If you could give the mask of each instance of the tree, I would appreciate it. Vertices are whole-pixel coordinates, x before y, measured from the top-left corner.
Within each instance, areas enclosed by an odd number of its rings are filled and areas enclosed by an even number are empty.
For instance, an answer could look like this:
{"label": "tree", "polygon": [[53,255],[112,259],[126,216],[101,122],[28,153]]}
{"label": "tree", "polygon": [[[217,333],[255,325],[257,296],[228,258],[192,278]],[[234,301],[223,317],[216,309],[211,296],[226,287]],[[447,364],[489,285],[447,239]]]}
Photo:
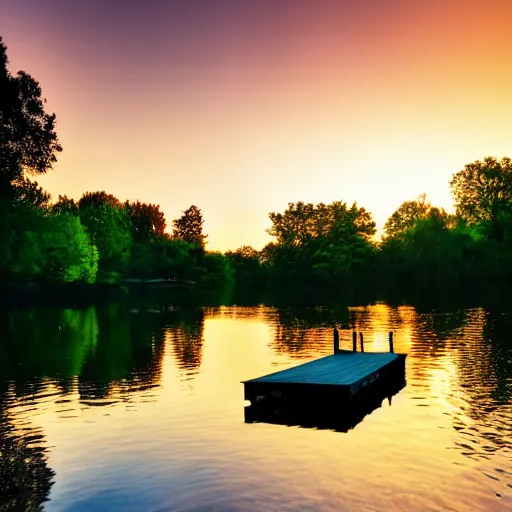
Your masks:
{"label": "tree", "polygon": [[62,150],[55,131],[55,114],[48,115],[44,109],[44,101],[39,83],[27,73],[20,71],[15,76],[11,74],[7,67],[8,62],[6,46],[0,36],[0,193],[0,197],[13,199],[15,183],[23,180],[26,172],[34,174],[41,174],[52,168],[53,163],[56,162],[56,153]]}
{"label": "tree", "polygon": [[346,277],[359,271],[368,263],[373,251],[371,238],[375,233],[375,223],[368,212],[363,208],[359,208],[356,203],[349,207],[343,202],[337,201],[327,205],[322,203],[315,205],[311,203],[289,203],[288,208],[283,214],[274,212],[268,214],[273,224],[268,233],[277,239],[275,245],[264,250],[263,259],[270,259],[273,265],[302,277],[313,276],[330,279],[335,276]]}
{"label": "tree", "polygon": [[316,204],[299,202],[288,204],[288,209],[283,213],[270,212],[269,217],[272,222],[272,227],[266,231],[277,239],[277,243],[283,245],[299,246],[307,244],[314,240],[318,240],[328,237],[338,238],[340,242],[348,232],[356,233],[368,241],[375,233],[375,223],[368,212],[363,208],[358,208],[355,202],[349,209],[344,202],[336,201],[328,205],[322,203]]}
{"label": "tree", "polygon": [[95,282],[99,253],[77,217],[68,214],[54,215],[48,214],[25,204],[12,206],[4,211],[3,223],[0,227],[0,235],[4,243],[2,244],[4,251],[0,256],[0,272],[6,276],[8,282],[18,283],[24,286],[45,283],[65,283],[77,281],[91,283]]}
{"label": "tree", "polygon": [[129,262],[131,242],[131,229],[124,209],[108,204],[104,204],[100,206],[88,206],[80,209],[80,221],[85,227],[92,241],[96,246],[99,252],[99,268],[103,273],[100,278],[111,282],[124,268]]}
{"label": "tree", "polygon": [[379,267],[384,281],[395,286],[397,280],[401,283],[414,288],[426,289],[438,286],[441,282],[446,285],[458,282],[469,282],[471,278],[471,271],[476,271],[478,256],[476,251],[477,241],[470,235],[469,231],[465,226],[454,223],[453,216],[448,214],[442,209],[435,207],[430,207],[429,211],[414,220],[400,231],[385,238],[380,246]]}
{"label": "tree", "polygon": [[470,225],[482,225],[488,232],[490,238],[501,241],[504,237],[506,225],[510,222],[510,218],[512,214],[512,160],[506,156],[499,161],[494,157],[485,157],[484,162],[478,161],[465,165],[464,169],[453,175],[450,183],[456,206],[457,215]]}
{"label": "tree", "polygon": [[233,271],[228,258],[219,252],[206,252],[204,259],[204,266],[205,272],[201,280],[201,285],[212,286],[224,286],[231,283],[233,278]]}
{"label": "tree", "polygon": [[182,216],[178,219],[173,221],[173,237],[182,240],[200,247],[204,249],[205,245],[205,240],[208,235],[203,235],[203,226],[204,222],[201,211],[197,206],[193,205],[184,211]]}
{"label": "tree", "polygon": [[72,199],[67,197],[67,195],[59,195],[57,203],[53,204],[52,210],[54,213],[59,214],[67,213],[72,214],[78,216],[79,214],[78,204]]}
{"label": "tree", "polygon": [[426,195],[424,192],[415,200],[403,202],[400,206],[389,218],[386,222],[384,228],[387,236],[392,237],[400,235],[413,227],[418,220],[427,216],[432,207],[430,203],[426,201]]}
{"label": "tree", "polygon": [[99,191],[95,192],[88,192],[84,193],[78,202],[78,208],[83,209],[91,206],[94,207],[99,207],[105,205],[107,205],[118,208],[122,208],[123,206],[120,200],[113,195],[109,194],[104,191]]}
{"label": "tree", "polygon": [[15,182],[13,189],[14,193],[14,201],[21,202],[40,208],[48,208],[50,205],[51,195],[42,188],[36,181],[32,181],[27,178],[21,178]]}
{"label": "tree", "polygon": [[226,251],[225,256],[229,258],[233,266],[244,265],[248,263],[248,262],[252,262],[259,265],[259,252],[251,246],[247,245],[240,247],[234,251]]}
{"label": "tree", "polygon": [[234,251],[227,251],[224,256],[229,260],[231,268],[234,270],[236,278],[243,283],[253,286],[260,286],[264,284],[265,276],[260,253],[251,246],[242,246]]}
{"label": "tree", "polygon": [[138,201],[134,202],[125,201],[124,206],[131,224],[133,239],[135,241],[145,241],[152,240],[156,237],[164,234],[166,226],[164,213],[160,211],[160,206],[158,205],[143,203]]}

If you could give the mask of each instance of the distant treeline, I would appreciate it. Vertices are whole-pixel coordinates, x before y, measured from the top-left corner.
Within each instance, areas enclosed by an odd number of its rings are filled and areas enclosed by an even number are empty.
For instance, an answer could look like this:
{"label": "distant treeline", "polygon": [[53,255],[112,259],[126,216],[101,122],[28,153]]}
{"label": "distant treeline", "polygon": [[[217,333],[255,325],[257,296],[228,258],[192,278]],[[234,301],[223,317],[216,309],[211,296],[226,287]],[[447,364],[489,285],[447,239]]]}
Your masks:
{"label": "distant treeline", "polygon": [[270,280],[285,283],[319,284],[343,286],[351,288],[372,286],[381,288],[422,289],[440,287],[448,292],[455,287],[481,288],[512,283],[512,160],[506,157],[501,160],[488,156],[482,161],[475,161],[453,175],[450,184],[456,207],[456,214],[449,214],[443,209],[431,205],[424,194],[415,199],[403,202],[385,223],[383,239],[375,240],[376,227],[370,213],[361,207],[340,202],[328,204],[290,203],[284,213],[270,213],[272,225],[268,232],[277,239],[259,251],[245,247],[226,253],[236,273],[237,280],[257,286]]}
{"label": "distant treeline", "polygon": [[158,205],[120,200],[107,192],[87,192],[77,201],[61,195],[53,205],[49,195],[34,181],[26,178],[49,171],[61,149],[55,129],[55,115],[45,113],[41,88],[35,79],[21,71],[14,75],[8,70],[7,50],[0,36],[0,286],[3,291],[45,290],[69,284],[118,283],[128,279],[154,279],[223,287],[235,281],[241,287],[256,288],[318,285],[344,289],[381,286],[430,287],[441,285],[446,288],[469,283],[489,284],[508,283],[512,275],[512,161],[508,158],[487,158],[467,165],[453,176],[450,183],[457,211],[452,215],[430,204],[424,195],[403,203],[387,221],[383,240],[375,240],[376,226],[369,212],[355,203],[350,206],[340,201],[329,204],[290,203],[283,213],[270,212],[272,226],[268,232],[276,239],[260,251],[246,246],[223,254],[206,250],[202,211],[193,205],[172,223],[172,234],[165,233],[166,221]]}
{"label": "distant treeline", "polygon": [[501,161],[488,157],[482,162],[474,162],[452,177],[451,186],[456,202],[456,213],[452,215],[430,204],[424,195],[402,204],[386,222],[382,240],[375,240],[376,227],[371,215],[365,208],[340,202],[328,204],[290,203],[283,213],[269,213],[272,225],[268,232],[276,239],[259,251],[247,246],[223,254],[206,250],[202,211],[194,205],[172,222],[172,234],[165,233],[166,221],[158,205],[127,201],[123,203],[113,196],[104,192],[85,193],[78,202],[61,195],[55,204],[36,183],[24,180],[15,183],[13,198],[0,200],[0,278],[4,288],[29,289],[64,283],[117,283],[126,279],[159,279],[182,283],[223,286],[236,282],[238,286],[253,288],[277,286],[333,286],[349,288],[368,287],[428,288],[441,285],[445,288],[476,283],[487,286],[512,282],[512,161],[505,157]]}
{"label": "distant treeline", "polygon": [[173,235],[165,233],[166,221],[158,205],[129,201],[122,203],[115,197],[104,192],[87,193],[77,202],[62,195],[55,204],[50,204],[48,195],[34,184],[23,184],[31,188],[30,194],[20,192],[14,201],[0,200],[0,235],[2,242],[0,257],[0,279],[5,288],[23,289],[74,282],[93,283],[117,283],[128,277],[133,280],[162,279],[183,283],[224,284],[231,278],[228,261],[222,254],[206,251],[204,247],[203,223],[201,211],[193,205],[178,219],[173,221]]}

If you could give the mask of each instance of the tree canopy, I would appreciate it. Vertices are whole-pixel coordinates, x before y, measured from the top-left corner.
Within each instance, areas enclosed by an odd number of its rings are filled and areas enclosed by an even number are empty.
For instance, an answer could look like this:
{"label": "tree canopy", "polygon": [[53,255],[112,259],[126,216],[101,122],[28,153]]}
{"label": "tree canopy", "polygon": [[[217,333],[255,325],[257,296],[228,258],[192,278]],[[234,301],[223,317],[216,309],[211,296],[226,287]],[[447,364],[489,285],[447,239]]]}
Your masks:
{"label": "tree canopy", "polygon": [[138,201],[134,202],[126,201],[124,207],[126,211],[132,227],[132,233],[134,241],[149,240],[153,239],[164,234],[166,226],[164,214],[160,209],[159,205],[143,203]]}
{"label": "tree canopy", "polygon": [[40,208],[48,208],[50,205],[51,195],[42,188],[36,181],[32,181],[27,178],[23,177],[14,183],[13,190],[13,199],[18,202],[31,205]]}
{"label": "tree canopy", "polygon": [[132,238],[128,219],[125,210],[107,203],[99,206],[94,206],[90,205],[80,209],[80,221],[85,227],[92,241],[98,249],[99,255],[99,270],[103,272],[102,277],[109,281],[121,272],[129,262],[130,253]]}
{"label": "tree canopy", "polygon": [[12,75],[8,68],[7,48],[0,36],[0,193],[0,197],[12,197],[15,182],[24,178],[26,172],[34,174],[44,173],[51,168],[56,159],[56,153],[62,150],[55,129],[55,114],[47,114],[44,109],[44,101],[41,88],[37,81],[24,71],[19,71],[16,75]]}
{"label": "tree canopy", "polygon": [[494,239],[501,240],[505,233],[505,226],[510,220],[512,212],[512,160],[506,156],[499,160],[494,157],[485,157],[483,162],[478,160],[465,166],[462,170],[454,174],[450,183],[456,207],[457,215],[470,225],[480,224],[487,228],[489,236]]}
{"label": "tree canopy", "polygon": [[98,191],[94,192],[88,192],[84,193],[78,202],[78,208],[83,209],[91,206],[96,207],[107,205],[118,208],[122,208],[123,205],[119,199],[113,195],[108,193],[104,191]]}
{"label": "tree canopy", "polygon": [[348,234],[355,234],[367,240],[375,234],[375,222],[371,219],[371,214],[363,208],[358,208],[356,202],[349,208],[344,202],[336,201],[327,205],[323,203],[316,204],[300,202],[288,204],[288,209],[283,213],[270,212],[269,217],[272,222],[272,227],[266,231],[272,236],[276,237],[278,244],[298,246],[326,237],[342,242]]}
{"label": "tree canopy", "polygon": [[320,203],[316,205],[302,202],[290,203],[284,213],[270,212],[269,217],[273,225],[267,232],[276,238],[276,242],[267,246],[263,251],[262,259],[286,272],[298,273],[302,276],[316,276],[321,278],[348,276],[357,272],[365,265],[372,252],[371,238],[375,233],[375,224],[370,213],[355,203],[350,207],[344,202],[336,201],[330,204]]}
{"label": "tree canopy", "polygon": [[420,194],[417,199],[403,202],[399,207],[389,218],[386,222],[384,228],[387,237],[392,237],[402,234],[414,226],[415,223],[420,219],[425,217],[432,208],[431,204],[426,200],[426,194]]}
{"label": "tree canopy", "polygon": [[197,206],[193,205],[186,210],[185,210],[180,218],[173,221],[173,237],[203,248],[205,247],[205,241],[208,235],[203,235],[203,226],[204,222],[201,211]]}
{"label": "tree canopy", "polygon": [[52,207],[52,211],[55,213],[69,213],[75,215],[79,215],[78,205],[73,198],[68,198],[67,195],[59,195],[58,200]]}

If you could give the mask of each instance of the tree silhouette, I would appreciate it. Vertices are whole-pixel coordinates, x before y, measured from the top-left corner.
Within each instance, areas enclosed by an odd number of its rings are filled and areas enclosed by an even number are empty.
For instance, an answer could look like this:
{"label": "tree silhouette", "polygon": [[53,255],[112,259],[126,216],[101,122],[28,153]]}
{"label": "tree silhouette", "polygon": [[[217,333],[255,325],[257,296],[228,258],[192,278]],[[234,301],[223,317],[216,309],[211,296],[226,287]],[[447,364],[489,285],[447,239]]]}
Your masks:
{"label": "tree silhouette", "polygon": [[512,160],[506,156],[499,161],[494,157],[485,157],[483,162],[478,160],[466,165],[464,169],[453,175],[450,183],[456,206],[458,216],[472,225],[480,224],[487,229],[490,237],[496,240],[502,240],[505,233],[505,225],[510,219],[512,212]]}
{"label": "tree silhouette", "polygon": [[48,115],[44,109],[44,101],[39,83],[27,73],[20,71],[16,75],[12,75],[8,69],[7,47],[0,36],[0,197],[12,198],[14,194],[14,186],[18,180],[22,180],[26,172],[37,174],[41,174],[52,168],[52,164],[56,161],[56,153],[62,150],[55,131],[55,114]]}
{"label": "tree silhouette", "polygon": [[427,216],[427,215],[432,208],[432,205],[427,201],[425,192],[415,200],[403,202],[400,206],[389,218],[386,222],[384,228],[387,236],[390,237],[400,235],[411,229],[418,220]]}
{"label": "tree silhouette", "polygon": [[16,181],[13,187],[14,201],[20,202],[34,206],[38,208],[46,208],[50,206],[51,195],[47,192],[34,181],[29,180],[28,178],[22,177]]}
{"label": "tree silhouette", "polygon": [[54,204],[52,208],[52,212],[57,214],[70,213],[68,214],[78,215],[79,213],[78,205],[75,200],[67,197],[67,195],[59,195],[57,203]]}
{"label": "tree silhouette", "polygon": [[178,219],[173,221],[173,237],[204,248],[207,235],[203,235],[203,226],[204,222],[201,211],[197,206],[193,205],[184,211],[182,216]]}
{"label": "tree silhouette", "polygon": [[118,208],[122,208],[123,206],[120,200],[113,195],[109,194],[104,191],[99,191],[95,192],[88,192],[84,193],[78,202],[78,208],[83,209],[91,206],[96,207],[107,205]]}
{"label": "tree silhouette", "polygon": [[298,246],[307,244],[314,240],[331,237],[343,241],[347,233],[356,233],[367,240],[375,234],[375,223],[368,212],[363,208],[358,208],[355,202],[349,209],[345,203],[337,201],[327,205],[322,203],[316,204],[299,202],[288,204],[288,208],[283,214],[272,212],[268,215],[273,225],[267,232],[272,236],[276,237],[279,244]]}
{"label": "tree silhouette", "polygon": [[354,204],[349,207],[343,202],[337,201],[330,204],[290,203],[284,213],[270,212],[269,217],[273,225],[267,232],[278,239],[274,245],[269,244],[263,251],[262,259],[283,271],[296,274],[301,279],[308,277],[327,279],[355,277],[355,273],[367,268],[374,249],[370,239],[375,233],[375,224],[370,213]]}
{"label": "tree silhouette", "polygon": [[159,235],[164,235],[166,224],[164,213],[160,211],[160,206],[158,205],[143,203],[138,201],[134,202],[126,201],[124,205],[126,211],[132,227],[132,233],[134,241],[148,241],[153,239]]}

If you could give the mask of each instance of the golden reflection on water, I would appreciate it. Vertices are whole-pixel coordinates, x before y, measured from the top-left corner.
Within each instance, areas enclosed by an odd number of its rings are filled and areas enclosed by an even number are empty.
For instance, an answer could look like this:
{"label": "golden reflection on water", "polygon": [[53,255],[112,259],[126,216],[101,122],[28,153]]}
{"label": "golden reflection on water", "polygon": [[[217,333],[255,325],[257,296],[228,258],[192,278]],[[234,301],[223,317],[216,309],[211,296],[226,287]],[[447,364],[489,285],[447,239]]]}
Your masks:
{"label": "golden reflection on water", "polygon": [[[71,369],[76,373],[66,380],[53,371],[35,376],[41,380],[10,383],[4,420],[21,432],[36,432],[45,437],[37,441],[47,447],[48,465],[57,473],[47,510],[131,505],[132,509],[207,510],[262,510],[262,495],[267,510],[508,510],[512,508],[512,359],[511,348],[502,341],[511,332],[505,316],[493,316],[481,308],[447,313],[418,311],[414,307],[377,304],[340,310],[248,307],[192,308],[176,312],[125,315],[113,308],[107,320],[99,310],[96,342],[87,341]],[[340,328],[342,348],[351,348],[351,330],[363,332],[366,351],[388,351],[388,331],[395,332],[395,351],[407,353],[407,386],[389,403],[385,402],[347,433],[243,422],[243,387],[240,382],[332,352],[332,326]]]}

